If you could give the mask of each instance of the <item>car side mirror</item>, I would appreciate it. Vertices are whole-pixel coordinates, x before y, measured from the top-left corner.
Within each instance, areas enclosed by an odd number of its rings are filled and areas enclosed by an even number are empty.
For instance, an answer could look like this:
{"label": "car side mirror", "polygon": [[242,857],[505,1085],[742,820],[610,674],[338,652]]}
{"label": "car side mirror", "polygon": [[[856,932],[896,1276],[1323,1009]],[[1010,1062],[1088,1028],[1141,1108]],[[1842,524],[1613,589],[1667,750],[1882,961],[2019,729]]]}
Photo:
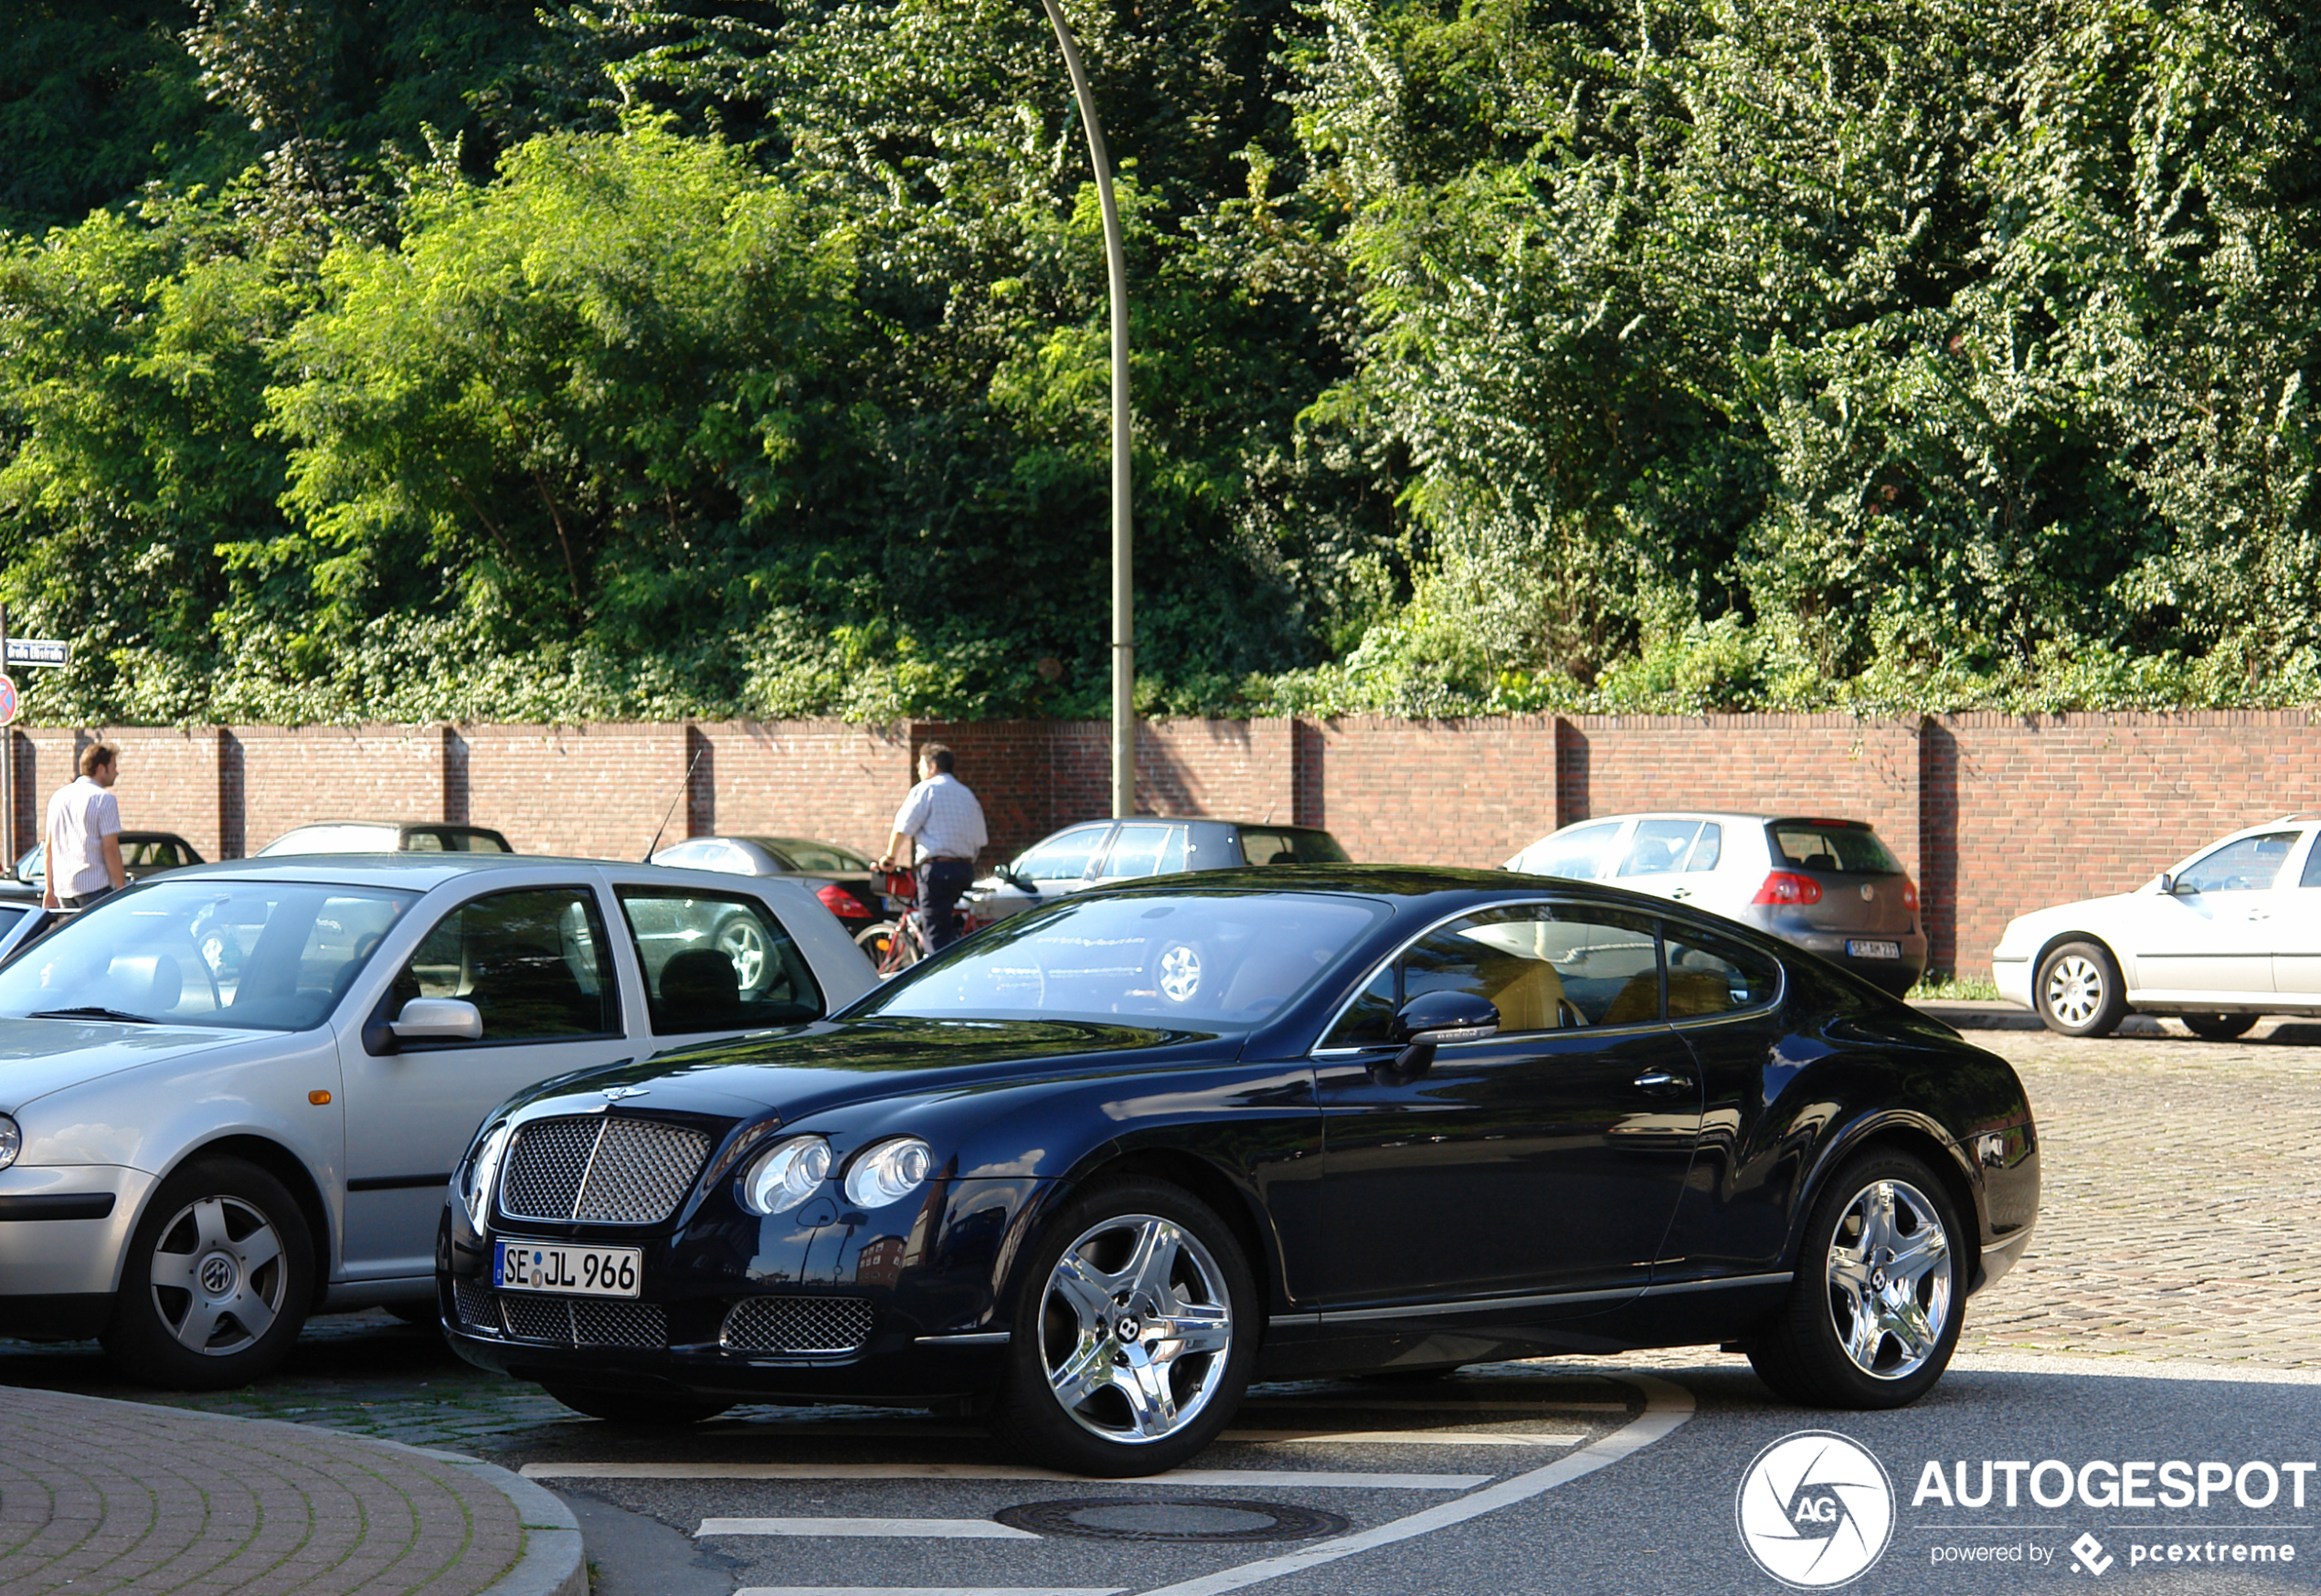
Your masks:
{"label": "car side mirror", "polygon": [[1401,1049],[1390,1067],[1391,1084],[1415,1079],[1431,1067],[1436,1047],[1443,1043],[1486,1039],[1498,1033],[1501,1017],[1494,1003],[1477,995],[1453,991],[1436,991],[1412,999],[1397,1012],[1390,1031],[1390,1040]]}
{"label": "car side mirror", "polygon": [[2163,872],[2158,875],[2156,883],[2157,891],[2163,895],[2174,895],[2177,889],[2176,878],[2170,872]]}
{"label": "car side mirror", "polygon": [[1034,896],[1039,895],[1039,890],[1036,884],[1006,866],[996,867],[994,873],[998,879],[1012,889]]}
{"label": "car side mirror", "polygon": [[388,1029],[401,1041],[423,1041],[481,1040],[483,1029],[481,1014],[475,1005],[466,999],[420,997],[408,1000]]}

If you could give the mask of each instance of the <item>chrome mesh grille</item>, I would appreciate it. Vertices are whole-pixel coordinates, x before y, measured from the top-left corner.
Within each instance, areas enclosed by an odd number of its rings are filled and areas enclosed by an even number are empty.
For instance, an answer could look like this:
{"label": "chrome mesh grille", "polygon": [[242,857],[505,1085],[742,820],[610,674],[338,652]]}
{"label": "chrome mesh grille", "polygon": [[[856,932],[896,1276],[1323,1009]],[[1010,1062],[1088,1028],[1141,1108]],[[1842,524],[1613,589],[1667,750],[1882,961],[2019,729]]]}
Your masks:
{"label": "chrome mesh grille", "polygon": [[853,1351],[863,1346],[871,1333],[874,1311],[866,1299],[847,1297],[761,1296],[742,1300],[727,1314],[720,1342],[732,1350],[770,1353],[811,1353]]}
{"label": "chrome mesh grille", "polygon": [[665,1308],[662,1304],[529,1296],[524,1294],[509,1293],[498,1295],[498,1306],[507,1335],[519,1338],[566,1345],[659,1348],[668,1345]]}
{"label": "chrome mesh grille", "polygon": [[650,1224],[664,1221],[678,1207],[710,1151],[710,1138],[698,1131],[651,1119],[585,1115],[546,1119],[525,1126],[508,1152],[499,1196],[500,1210],[510,1217],[559,1222]]}
{"label": "chrome mesh grille", "polygon": [[461,1324],[469,1327],[500,1330],[503,1325],[494,1302],[494,1295],[480,1279],[458,1278],[454,1282],[455,1310]]}
{"label": "chrome mesh grille", "polygon": [[558,1221],[569,1219],[603,1124],[601,1117],[592,1115],[546,1119],[524,1126],[507,1155],[499,1200],[503,1212],[518,1217]]}
{"label": "chrome mesh grille", "polygon": [[578,1221],[653,1224],[668,1218],[683,1200],[709,1152],[709,1139],[700,1133],[662,1121],[608,1117],[601,1143],[572,1217]]}

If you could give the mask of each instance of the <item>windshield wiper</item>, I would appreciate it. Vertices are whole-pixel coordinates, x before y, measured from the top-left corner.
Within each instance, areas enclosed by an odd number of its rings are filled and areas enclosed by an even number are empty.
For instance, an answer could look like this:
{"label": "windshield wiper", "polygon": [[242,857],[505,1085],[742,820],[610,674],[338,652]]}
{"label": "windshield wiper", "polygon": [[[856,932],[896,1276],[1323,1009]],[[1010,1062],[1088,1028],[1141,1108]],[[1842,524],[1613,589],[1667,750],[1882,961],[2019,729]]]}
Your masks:
{"label": "windshield wiper", "polygon": [[31,1012],[27,1017],[35,1018],[78,1019],[98,1019],[152,1025],[161,1022],[151,1017],[101,1006],[79,1007]]}

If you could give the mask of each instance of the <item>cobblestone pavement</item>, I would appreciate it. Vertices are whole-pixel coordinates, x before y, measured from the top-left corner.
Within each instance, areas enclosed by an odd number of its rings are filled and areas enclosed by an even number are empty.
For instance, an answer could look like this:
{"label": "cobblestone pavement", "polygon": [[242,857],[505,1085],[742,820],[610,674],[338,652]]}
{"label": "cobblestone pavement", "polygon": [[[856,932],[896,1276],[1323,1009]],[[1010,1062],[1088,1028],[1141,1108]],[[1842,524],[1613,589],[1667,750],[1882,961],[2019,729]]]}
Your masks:
{"label": "cobblestone pavement", "polygon": [[198,1414],[133,1409],[44,1390],[13,1395],[0,1462],[0,1591],[14,1596],[66,1591],[298,1592],[315,1596],[473,1596],[506,1575],[525,1551],[526,1537],[514,1503],[497,1489],[479,1489],[456,1463],[276,1423],[228,1424]]}
{"label": "cobblestone pavement", "polygon": [[2321,1024],[2267,1021],[2236,1043],[2196,1041],[2172,1020],[2141,1034],[2078,1041],[2042,1031],[1970,1031],[1968,1039],[2011,1060],[2026,1083],[2043,1138],[2041,1218],[2023,1263],[1969,1306],[1962,1351],[2046,1350],[2291,1368],[2321,1368]]}

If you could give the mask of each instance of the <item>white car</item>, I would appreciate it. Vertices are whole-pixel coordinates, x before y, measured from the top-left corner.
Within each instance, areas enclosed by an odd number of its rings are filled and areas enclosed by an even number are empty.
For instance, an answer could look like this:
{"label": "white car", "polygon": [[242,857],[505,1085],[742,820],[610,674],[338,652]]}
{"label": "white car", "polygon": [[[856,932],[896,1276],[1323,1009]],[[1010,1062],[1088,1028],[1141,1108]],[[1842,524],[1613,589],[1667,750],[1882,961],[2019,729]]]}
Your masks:
{"label": "white car", "polygon": [[2107,1035],[2130,1010],[2177,1016],[2197,1035],[2215,1041],[2239,1036],[2265,1013],[2321,1015],[2321,813],[2293,814],[2222,838],[2134,892],[2036,911],[2010,921],[1993,955],[1993,976],[2001,997],[2033,1009],[2051,1029],[2073,1037]]}
{"label": "white car", "polygon": [[1696,811],[1662,811],[1593,818],[1550,833],[1504,862],[1503,869],[1530,874],[1598,881],[1680,902],[1747,924],[1848,968],[1898,997],[1910,989],[1924,973],[1928,955],[1917,887],[1867,823],[1839,819]]}
{"label": "white car", "polygon": [[50,1340],[101,1336],[126,1376],[185,1390],[242,1384],[279,1362],[310,1311],[385,1305],[416,1318],[432,1315],[435,1239],[452,1171],[489,1109],[541,1080],[688,1043],[821,1018],[874,986],[869,961],[805,886],[640,864],[458,852],[257,860],[190,868],[130,887],[15,947],[0,976],[0,1335]]}

